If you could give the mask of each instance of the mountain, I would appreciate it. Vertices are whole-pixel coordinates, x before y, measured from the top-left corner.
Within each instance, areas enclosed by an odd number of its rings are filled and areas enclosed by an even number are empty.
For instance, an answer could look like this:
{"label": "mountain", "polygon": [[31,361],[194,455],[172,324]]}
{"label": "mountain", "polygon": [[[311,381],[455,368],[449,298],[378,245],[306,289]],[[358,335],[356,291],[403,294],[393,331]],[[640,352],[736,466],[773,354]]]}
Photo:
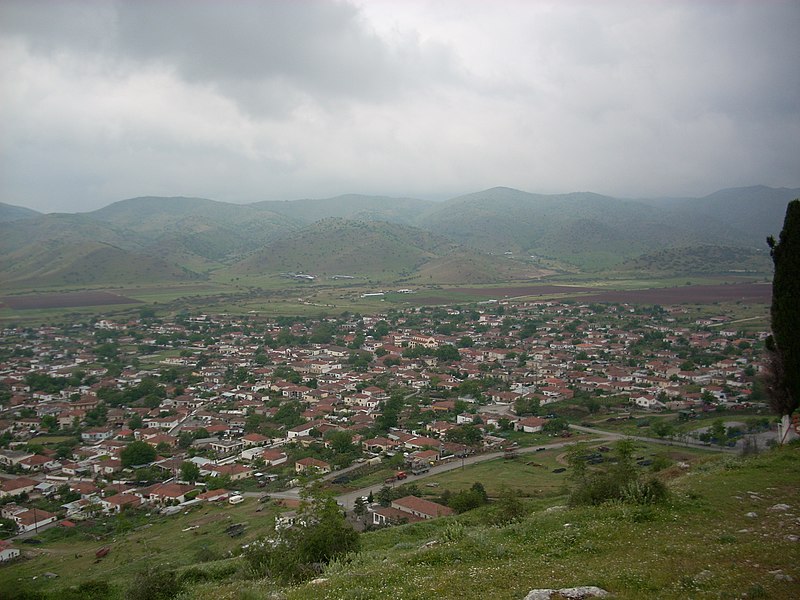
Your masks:
{"label": "mountain", "polygon": [[274,273],[308,271],[324,277],[339,274],[422,283],[464,283],[495,282],[541,275],[534,264],[571,272],[699,272],[706,273],[740,271],[769,273],[771,266],[764,256],[766,235],[779,233],[787,203],[800,195],[800,189],[757,187],[725,189],[701,198],[655,199],[622,199],[586,192],[544,196],[501,186],[440,202],[380,196],[347,195],[324,199],[234,204],[201,198],[175,197],[143,197],[123,200],[89,213],[44,215],[19,207],[0,204],[0,282],[61,285],[66,282],[104,282],[174,281],[212,275]]}
{"label": "mountain", "polygon": [[[338,218],[325,218],[285,238],[272,242],[232,267],[233,272],[250,275],[288,272],[307,273],[325,277],[344,275],[392,280],[418,276],[427,269],[437,269],[447,279],[452,279],[451,271],[445,265],[459,262],[473,264],[469,278],[460,280],[474,283],[495,280],[501,258],[485,257],[442,236],[415,227],[382,221],[355,221]],[[502,269],[510,274],[515,269]],[[523,269],[516,269],[518,275]]]}
{"label": "mountain", "polygon": [[149,243],[157,246],[160,252],[175,252],[198,256],[211,261],[224,261],[238,256],[296,229],[301,225],[301,221],[252,205],[233,204],[200,198],[174,197],[140,197],[114,203],[104,208],[86,214],[89,218],[137,233]]}
{"label": "mountain", "polygon": [[88,219],[82,215],[56,213],[12,222],[0,223],[0,253],[4,257],[0,264],[0,282],[21,286],[36,286],[95,283],[113,283],[179,281],[201,277],[177,264],[169,256],[164,257],[148,252],[146,245],[132,232]]}
{"label": "mountain", "polygon": [[7,222],[25,219],[34,218],[41,215],[39,212],[23,207],[8,204],[0,202],[0,222]]}
{"label": "mountain", "polygon": [[656,249],[713,245],[760,247],[768,231],[779,231],[786,205],[793,197],[800,196],[800,190],[758,187],[724,190],[703,198],[671,200],[626,200],[589,193],[541,195],[500,187],[459,197],[432,208],[417,221],[420,226],[474,246],[488,252],[508,252],[531,254],[579,269],[602,270]]}
{"label": "mountain", "polygon": [[382,196],[370,196],[354,194],[349,194],[325,199],[308,199],[276,202],[269,201],[252,204],[254,208],[263,209],[308,223],[332,217],[358,221],[384,221],[408,224],[414,224],[422,213],[434,207],[437,203],[411,198],[398,198]]}

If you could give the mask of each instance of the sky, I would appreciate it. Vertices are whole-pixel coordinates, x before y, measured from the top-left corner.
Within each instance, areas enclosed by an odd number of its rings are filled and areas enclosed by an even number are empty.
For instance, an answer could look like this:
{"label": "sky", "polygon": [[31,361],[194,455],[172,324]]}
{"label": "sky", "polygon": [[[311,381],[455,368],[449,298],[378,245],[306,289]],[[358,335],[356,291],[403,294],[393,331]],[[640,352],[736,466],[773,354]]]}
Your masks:
{"label": "sky", "polygon": [[425,0],[0,0],[0,201],[46,212],[89,211],[122,199],[139,196],[195,196],[236,203],[328,197],[351,193],[443,199],[502,185],[540,194],[590,191],[620,197],[702,196],[723,188],[761,184],[800,188],[800,3],[793,1],[656,0],[652,1]]}

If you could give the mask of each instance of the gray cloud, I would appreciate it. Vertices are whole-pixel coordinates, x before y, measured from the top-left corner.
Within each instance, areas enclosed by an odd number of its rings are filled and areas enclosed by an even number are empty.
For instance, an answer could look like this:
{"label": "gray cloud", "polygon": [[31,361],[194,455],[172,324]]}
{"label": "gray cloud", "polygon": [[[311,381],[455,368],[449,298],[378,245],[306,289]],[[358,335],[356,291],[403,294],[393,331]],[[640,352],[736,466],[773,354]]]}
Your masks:
{"label": "gray cloud", "polygon": [[800,24],[800,6],[793,2],[559,2],[449,0],[404,2],[373,0],[353,2],[303,1],[68,0],[33,2],[2,1],[0,13],[0,200],[46,210],[81,210],[140,194],[196,195],[234,201],[324,196],[350,192],[444,197],[500,184],[543,193],[585,190],[627,196],[703,194],[721,187],[756,184],[798,186],[800,169],[800,46],[795,40]]}

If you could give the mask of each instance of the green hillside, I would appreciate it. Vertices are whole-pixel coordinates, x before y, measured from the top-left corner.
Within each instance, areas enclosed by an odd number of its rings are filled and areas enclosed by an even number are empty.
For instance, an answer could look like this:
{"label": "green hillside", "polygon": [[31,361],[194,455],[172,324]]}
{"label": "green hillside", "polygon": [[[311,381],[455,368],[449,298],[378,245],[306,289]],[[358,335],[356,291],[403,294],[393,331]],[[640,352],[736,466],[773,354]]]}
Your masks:
{"label": "green hillside", "polygon": [[649,273],[655,275],[663,275],[667,274],[678,275],[729,273],[749,273],[772,274],[772,265],[767,248],[760,250],[755,248],[720,246],[694,246],[696,247],[671,248],[645,253],[635,258],[628,260],[617,266],[614,270],[623,273]]}
{"label": "green hillside", "polygon": [[416,228],[383,222],[350,221],[336,218],[328,218],[315,223],[291,236],[268,245],[234,266],[233,270],[240,273],[257,274],[283,272],[308,272],[319,276],[344,275],[381,276],[392,278],[410,274],[435,257],[453,252],[457,247],[448,240]]}
{"label": "green hillside", "polygon": [[[255,504],[251,498],[225,516],[226,508],[201,507],[172,517],[153,517],[150,526],[126,519],[114,533],[114,523],[100,540],[84,539],[81,533],[54,532],[36,557],[0,570],[0,586],[11,599],[28,591],[46,594],[46,599],[63,598],[81,582],[102,580],[109,586],[105,597],[123,598],[127,592],[152,580],[136,573],[148,564],[174,570],[181,588],[178,598],[230,598],[303,600],[397,598],[401,599],[522,600],[531,589],[598,586],[618,600],[663,599],[773,598],[778,600],[796,598],[799,575],[797,561],[797,508],[800,504],[800,446],[792,445],[750,457],[716,456],[667,467],[656,474],[669,492],[665,502],[615,501],[593,506],[568,507],[565,493],[541,493],[518,501],[495,497],[489,505],[459,515],[362,534],[360,551],[327,566],[309,583],[287,586],[254,574],[235,546],[252,543],[256,535],[269,535],[270,516],[254,512]],[[232,522],[246,523],[245,540],[232,541],[223,531]],[[93,560],[93,551],[104,542],[114,546],[105,562]],[[218,559],[221,550],[234,549],[234,558]],[[524,467],[533,473],[542,467],[532,460]],[[62,574],[58,580],[40,576],[48,571]],[[664,447],[663,454],[680,453],[680,449]],[[526,483],[509,480],[511,488]]]}
{"label": "green hillside", "polygon": [[214,261],[233,259],[272,240],[283,236],[298,228],[300,221],[255,205],[232,204],[199,198],[171,197],[141,197],[117,202],[102,209],[86,214],[89,218],[107,223],[139,234],[145,243],[157,244],[160,249],[171,248],[176,251],[187,252]]}
{"label": "green hillside", "polygon": [[277,202],[270,201],[253,204],[254,208],[266,210],[308,223],[332,217],[364,221],[386,221],[407,224],[415,224],[420,214],[434,207],[437,203],[410,198],[395,198],[383,196],[370,196],[354,194],[348,194],[326,199],[311,199]]}
{"label": "green hillside", "polygon": [[23,252],[11,253],[8,262],[0,272],[0,279],[7,284],[22,287],[142,282],[156,283],[200,279],[201,275],[156,256],[134,252],[101,242],[60,243],[45,244],[36,251],[26,248]]}
{"label": "green hillside", "polygon": [[0,222],[4,222],[17,221],[23,219],[33,218],[41,214],[34,210],[23,207],[7,204],[0,201]]}
{"label": "green hillside", "polygon": [[339,274],[420,283],[489,283],[543,276],[538,264],[572,273],[624,272],[628,276],[660,274],[762,272],[765,234],[779,232],[786,203],[800,195],[799,189],[757,187],[723,190],[702,198],[626,200],[590,193],[545,195],[498,187],[438,203],[408,198],[350,195],[324,199],[234,204],[199,198],[143,197],[120,201],[91,213],[42,215],[19,207],[0,205],[0,278],[15,285],[62,285],[66,283],[137,283],[155,281],[182,281],[187,277],[236,274],[255,275],[305,271],[324,277]]}

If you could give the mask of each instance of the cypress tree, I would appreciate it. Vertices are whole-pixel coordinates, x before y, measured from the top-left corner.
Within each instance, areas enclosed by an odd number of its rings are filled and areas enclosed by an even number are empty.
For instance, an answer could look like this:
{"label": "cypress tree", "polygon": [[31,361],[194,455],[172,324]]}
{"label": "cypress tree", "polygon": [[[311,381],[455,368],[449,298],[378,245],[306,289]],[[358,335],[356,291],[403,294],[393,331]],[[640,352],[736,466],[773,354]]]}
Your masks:
{"label": "cypress tree", "polygon": [[774,272],[771,311],[772,334],[767,340],[767,348],[769,355],[771,372],[768,378],[770,401],[772,409],[781,416],[790,414],[796,410],[800,401],[800,198],[788,203],[783,229],[777,242],[771,235],[767,240],[775,268]]}

